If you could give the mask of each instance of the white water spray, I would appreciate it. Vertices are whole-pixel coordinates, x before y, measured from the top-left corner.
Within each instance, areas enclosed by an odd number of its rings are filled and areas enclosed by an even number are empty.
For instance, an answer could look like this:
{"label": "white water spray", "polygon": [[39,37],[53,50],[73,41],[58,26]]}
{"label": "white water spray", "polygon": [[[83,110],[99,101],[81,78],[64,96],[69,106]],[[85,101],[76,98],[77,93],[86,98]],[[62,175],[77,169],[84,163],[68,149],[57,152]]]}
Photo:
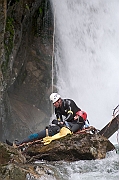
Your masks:
{"label": "white water spray", "polygon": [[[70,98],[74,100],[81,109],[87,111],[89,120],[92,125],[99,129],[103,128],[112,118],[112,112],[115,107],[119,104],[119,41],[119,0],[90,0],[52,0],[53,6],[55,10],[55,19],[56,23],[55,28],[56,35],[55,40],[56,55],[57,83],[57,87],[59,92],[63,98]],[[117,143],[115,136],[112,141]]]}

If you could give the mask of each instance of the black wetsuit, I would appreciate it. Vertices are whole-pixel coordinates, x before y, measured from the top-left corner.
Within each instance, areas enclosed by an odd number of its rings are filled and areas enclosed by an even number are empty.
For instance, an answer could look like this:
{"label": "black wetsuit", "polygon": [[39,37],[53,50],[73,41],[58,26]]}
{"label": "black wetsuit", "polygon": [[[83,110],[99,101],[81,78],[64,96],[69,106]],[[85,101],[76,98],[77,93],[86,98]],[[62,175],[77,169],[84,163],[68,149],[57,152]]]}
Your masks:
{"label": "black wetsuit", "polygon": [[76,104],[73,100],[69,99],[62,99],[62,103],[61,107],[55,108],[55,113],[58,120],[63,121],[63,119],[62,115],[65,116],[65,120],[69,122],[73,121],[73,119],[76,114],[76,112],[81,110]]}
{"label": "black wetsuit", "polygon": [[74,120],[74,116],[76,115],[76,112],[81,110],[76,104],[73,100],[69,99],[62,99],[62,103],[61,107],[55,108],[55,113],[58,121],[63,121],[63,116],[65,116],[64,122],[68,122],[68,124],[66,123],[65,123],[67,127],[68,125],[69,124],[69,128],[73,131],[71,132],[75,132],[79,130],[80,129],[82,129],[85,123],[83,119],[81,118],[77,119],[79,120]]}

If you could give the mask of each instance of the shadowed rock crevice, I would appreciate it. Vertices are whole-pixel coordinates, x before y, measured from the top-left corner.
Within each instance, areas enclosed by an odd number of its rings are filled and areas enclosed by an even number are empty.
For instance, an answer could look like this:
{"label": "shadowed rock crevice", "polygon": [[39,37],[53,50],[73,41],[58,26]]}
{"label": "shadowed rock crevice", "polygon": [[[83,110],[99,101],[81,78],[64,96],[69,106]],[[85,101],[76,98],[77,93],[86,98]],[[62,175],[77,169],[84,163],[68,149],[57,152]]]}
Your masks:
{"label": "shadowed rock crevice", "polygon": [[3,80],[1,88],[3,87],[2,100],[1,104],[2,108],[1,115],[3,120],[0,120],[1,128],[1,134],[0,139],[3,141],[8,138],[11,140],[18,139],[22,139],[27,136],[32,132],[37,132],[43,129],[49,123],[49,119],[51,116],[51,105],[49,100],[49,96],[51,92],[52,58],[52,44],[53,24],[53,20],[51,8],[49,0],[20,0],[18,1],[4,1],[0,2],[1,8],[3,9],[2,14],[6,19],[2,18],[0,23],[3,29],[2,40],[1,40],[4,45],[5,46],[1,46],[2,50],[0,50],[2,52],[1,67],[0,73],[2,74]]}

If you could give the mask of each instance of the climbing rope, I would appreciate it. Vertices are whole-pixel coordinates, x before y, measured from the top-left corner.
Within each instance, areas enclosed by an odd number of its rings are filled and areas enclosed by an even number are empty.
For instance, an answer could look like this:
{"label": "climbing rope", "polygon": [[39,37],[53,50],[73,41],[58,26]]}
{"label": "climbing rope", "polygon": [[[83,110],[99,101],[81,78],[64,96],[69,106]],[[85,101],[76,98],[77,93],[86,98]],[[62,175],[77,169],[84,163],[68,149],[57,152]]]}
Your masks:
{"label": "climbing rope", "polygon": [[[52,88],[52,94],[53,92],[54,88],[53,90],[54,84],[54,64],[55,54],[54,50],[55,38],[55,7],[54,10],[54,24],[53,37],[53,44],[52,57],[52,86],[51,84]],[[53,115],[53,104],[51,108],[51,112]]]}
{"label": "climbing rope", "polygon": [[55,37],[55,7],[54,10],[54,24],[53,37],[53,45],[52,58],[52,93],[53,93],[54,79],[54,61],[55,55],[54,51]]}

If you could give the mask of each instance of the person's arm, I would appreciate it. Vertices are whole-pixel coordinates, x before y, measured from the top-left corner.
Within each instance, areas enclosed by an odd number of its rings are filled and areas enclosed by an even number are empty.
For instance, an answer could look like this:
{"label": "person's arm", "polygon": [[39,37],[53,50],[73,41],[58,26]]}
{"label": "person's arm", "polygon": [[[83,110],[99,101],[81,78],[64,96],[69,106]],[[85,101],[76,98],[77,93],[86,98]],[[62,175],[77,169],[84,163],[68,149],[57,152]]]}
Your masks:
{"label": "person's arm", "polygon": [[73,119],[73,116],[74,118],[72,109],[71,105],[71,101],[67,100],[65,103],[65,107],[67,110],[67,115],[65,119],[63,120],[69,122]]}
{"label": "person's arm", "polygon": [[62,121],[63,122],[62,114],[61,114],[59,110],[55,108],[55,113],[57,121]]}
{"label": "person's arm", "polygon": [[71,110],[66,113],[68,114],[67,117],[63,120],[69,122],[73,119],[73,112]]}
{"label": "person's arm", "polygon": [[63,124],[63,119],[61,114],[59,110],[57,109],[55,109],[56,120],[55,118],[52,122],[52,124],[58,125]]}

